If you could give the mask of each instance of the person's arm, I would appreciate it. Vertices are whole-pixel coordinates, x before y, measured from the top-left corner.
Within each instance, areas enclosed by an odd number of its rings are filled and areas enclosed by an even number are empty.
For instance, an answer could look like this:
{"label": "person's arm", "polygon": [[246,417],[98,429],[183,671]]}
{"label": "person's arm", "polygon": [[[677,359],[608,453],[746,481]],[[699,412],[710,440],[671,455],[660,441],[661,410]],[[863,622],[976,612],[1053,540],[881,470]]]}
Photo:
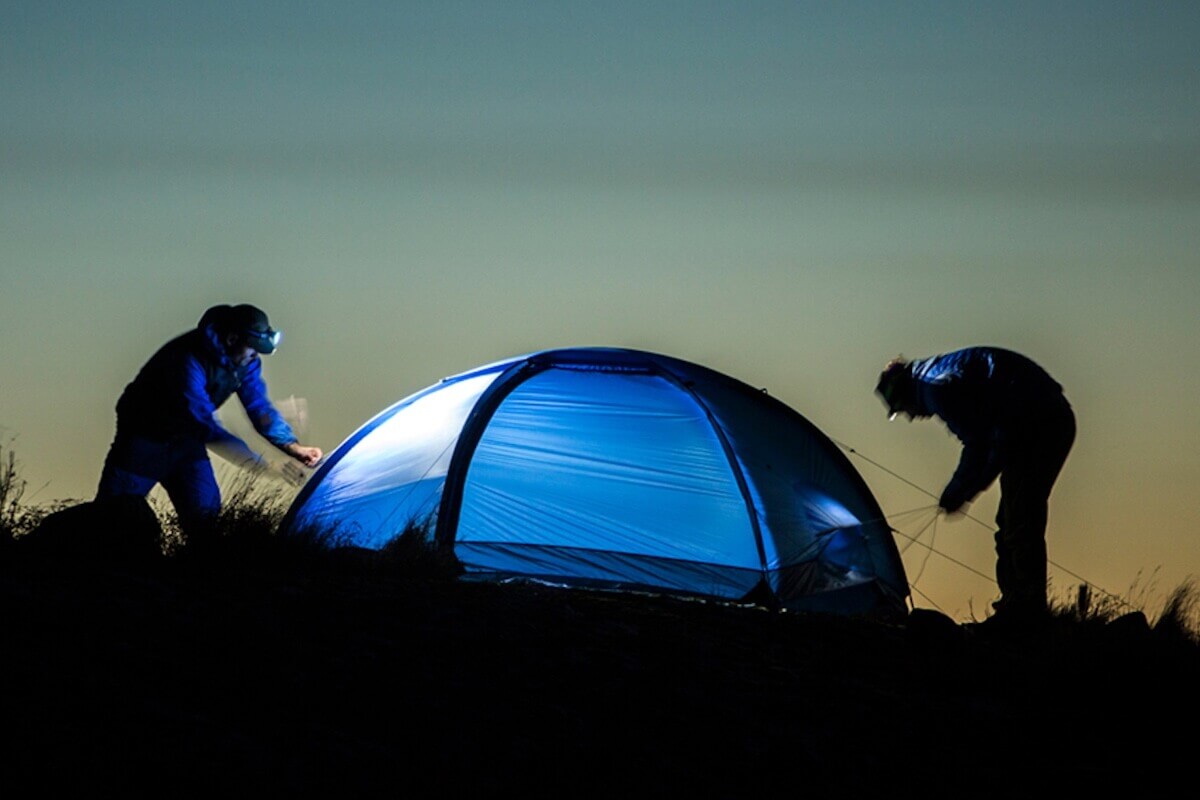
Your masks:
{"label": "person's arm", "polygon": [[240,466],[261,467],[265,465],[261,455],[252,450],[247,443],[221,425],[217,416],[217,410],[208,394],[206,386],[207,376],[204,367],[197,358],[190,356],[182,363],[184,401],[190,422],[196,427],[207,446],[227,461]]}
{"label": "person's arm", "polygon": [[207,443],[230,446],[245,445],[241,440],[222,426],[217,417],[217,410],[208,394],[206,385],[207,379],[206,372],[201,362],[196,357],[189,355],[180,364],[183,399],[186,407],[189,424],[193,426],[200,438]]}
{"label": "person's arm", "polygon": [[291,427],[269,399],[266,386],[261,373],[261,361],[256,359],[251,364],[243,377],[238,393],[240,399],[252,424],[259,433],[281,451],[309,467],[315,466],[320,460],[323,454],[320,448],[300,444]]}
{"label": "person's arm", "polygon": [[932,408],[963,445],[958,466],[939,497],[939,507],[950,513],[956,512],[990,486],[1000,473],[1000,427],[995,417],[993,391],[986,362],[978,358],[956,359],[951,370],[939,375],[937,382],[928,388],[932,402]]}
{"label": "person's arm", "polygon": [[957,512],[965,504],[971,501],[989,486],[998,477],[1000,470],[999,450],[995,436],[961,438],[963,446],[958,466],[939,498],[939,507],[949,513]]}

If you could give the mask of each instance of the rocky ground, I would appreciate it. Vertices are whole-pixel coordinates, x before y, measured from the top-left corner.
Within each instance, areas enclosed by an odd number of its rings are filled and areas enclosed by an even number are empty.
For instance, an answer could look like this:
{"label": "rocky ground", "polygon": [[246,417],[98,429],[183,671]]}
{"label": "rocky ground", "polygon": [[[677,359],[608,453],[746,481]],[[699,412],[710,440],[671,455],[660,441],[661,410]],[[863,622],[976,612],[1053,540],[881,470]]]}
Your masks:
{"label": "rocky ground", "polygon": [[380,559],[329,553],[301,557],[231,547],[203,558],[123,558],[27,551],[8,543],[0,553],[0,601],[4,614],[0,715],[7,729],[0,770],[6,785],[106,797],[150,790],[162,796],[376,796],[749,797],[833,792],[854,798],[879,790],[920,797],[1033,797],[1052,791],[1142,792],[1193,782],[1200,654],[1194,642],[1154,631],[1138,615],[1101,624],[1059,623],[1037,633],[989,633],[919,609],[901,623],[771,611],[755,607],[519,584],[470,583],[396,568]]}

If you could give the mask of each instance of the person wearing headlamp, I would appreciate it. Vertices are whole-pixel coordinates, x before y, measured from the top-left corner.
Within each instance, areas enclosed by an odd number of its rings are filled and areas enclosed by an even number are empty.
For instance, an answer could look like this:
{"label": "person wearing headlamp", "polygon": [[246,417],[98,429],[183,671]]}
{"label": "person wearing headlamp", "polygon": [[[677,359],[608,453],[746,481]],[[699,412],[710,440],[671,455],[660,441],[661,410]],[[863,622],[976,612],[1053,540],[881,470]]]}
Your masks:
{"label": "person wearing headlamp", "polygon": [[307,468],[315,467],[323,455],[321,448],[300,444],[291,427],[271,401],[262,374],[262,356],[276,352],[283,334],[272,328],[264,311],[250,304],[213,306],[204,312],[196,327],[172,339],[153,354],[118,398],[116,433],[105,460],[97,492],[96,500],[125,496],[145,496],[158,484],[164,488],[176,511],[189,546],[211,535],[222,501],[208,453],[210,448],[233,462],[253,468],[265,468],[266,462],[237,436],[226,429],[217,418],[217,410],[235,393],[255,430],[269,443]]}
{"label": "person wearing headlamp", "polygon": [[912,361],[899,357],[888,362],[879,376],[875,390],[886,406],[890,420],[903,413],[909,420],[939,417],[963,445],[958,466],[938,499],[939,510],[953,516],[999,478],[1001,495],[995,521],[996,578],[1002,596],[992,604],[995,612],[989,623],[1044,621],[1047,610],[1047,559],[1046,534],[1049,496],[1077,436],[1075,414],[1059,383],[1030,358],[1004,348],[977,346]]}

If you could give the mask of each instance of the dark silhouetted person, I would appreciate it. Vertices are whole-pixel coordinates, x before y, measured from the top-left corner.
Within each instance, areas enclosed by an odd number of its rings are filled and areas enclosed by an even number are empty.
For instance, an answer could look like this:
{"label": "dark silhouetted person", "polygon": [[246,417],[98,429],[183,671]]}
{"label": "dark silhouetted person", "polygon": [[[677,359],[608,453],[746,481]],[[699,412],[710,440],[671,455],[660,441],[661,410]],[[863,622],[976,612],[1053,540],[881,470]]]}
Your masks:
{"label": "dark silhouetted person", "polygon": [[941,510],[953,515],[999,478],[1001,495],[996,519],[996,576],[1001,596],[994,604],[993,622],[1023,622],[1044,619],[1047,609],[1047,560],[1046,535],[1049,495],[1077,435],[1074,413],[1059,384],[1031,359],[1006,349],[980,346],[911,361],[897,358],[887,364],[875,387],[893,417],[905,413],[910,420],[938,416],[962,443],[960,462],[937,502]]}
{"label": "dark silhouetted person", "polygon": [[196,327],[163,344],[125,388],[116,405],[116,433],[104,463],[96,500],[127,496],[145,497],[157,483],[162,485],[175,508],[189,545],[207,538],[220,511],[221,497],[207,450],[210,446],[232,461],[255,468],[264,468],[266,463],[239,438],[220,425],[215,412],[236,393],[255,429],[270,443],[308,468],[317,465],[323,454],[319,448],[300,444],[291,427],[270,401],[263,378],[261,356],[275,351],[282,334],[271,328],[266,314],[254,305],[216,305],[205,312]]}

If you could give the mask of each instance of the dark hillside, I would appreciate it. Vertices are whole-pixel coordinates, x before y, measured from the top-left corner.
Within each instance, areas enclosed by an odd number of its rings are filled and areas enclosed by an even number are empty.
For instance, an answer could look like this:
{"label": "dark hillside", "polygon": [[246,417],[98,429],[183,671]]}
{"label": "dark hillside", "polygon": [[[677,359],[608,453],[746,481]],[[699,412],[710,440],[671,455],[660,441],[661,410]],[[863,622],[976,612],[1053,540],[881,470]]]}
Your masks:
{"label": "dark hillside", "polygon": [[753,797],[770,790],[798,796],[827,791],[853,797],[878,788],[909,796],[1041,796],[1046,790],[1105,791],[1128,785],[1139,791],[1192,780],[1200,655],[1193,640],[1167,637],[1133,616],[1104,624],[1062,623],[1035,635],[990,635],[924,611],[899,624],[644,596],[464,582],[398,569],[383,558],[225,546],[203,558],[86,558],[26,551],[10,540],[0,552],[0,595],[5,621],[0,713],[8,730],[0,770],[8,786],[29,785],[40,795],[84,791],[100,797],[147,790],[162,796],[320,796],[495,796]]}

